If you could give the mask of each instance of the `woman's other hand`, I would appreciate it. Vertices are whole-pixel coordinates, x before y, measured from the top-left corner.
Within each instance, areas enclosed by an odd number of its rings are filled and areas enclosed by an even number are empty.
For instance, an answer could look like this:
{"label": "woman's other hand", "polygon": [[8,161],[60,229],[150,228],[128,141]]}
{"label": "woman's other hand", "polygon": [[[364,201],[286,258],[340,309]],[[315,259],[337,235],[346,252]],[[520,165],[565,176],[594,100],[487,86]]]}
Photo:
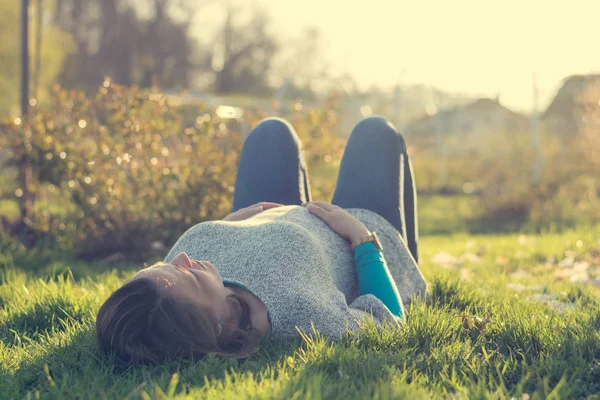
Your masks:
{"label": "woman's other hand", "polygon": [[323,202],[317,201],[311,201],[313,202],[303,203],[309,212],[323,220],[329,227],[341,236],[352,243],[365,236],[371,234],[364,224],[347,211],[341,207]]}
{"label": "woman's other hand", "polygon": [[223,219],[223,221],[239,221],[247,219],[265,210],[282,206],[284,205],[282,204],[270,202],[260,202],[260,203],[244,208],[238,210],[230,214]]}

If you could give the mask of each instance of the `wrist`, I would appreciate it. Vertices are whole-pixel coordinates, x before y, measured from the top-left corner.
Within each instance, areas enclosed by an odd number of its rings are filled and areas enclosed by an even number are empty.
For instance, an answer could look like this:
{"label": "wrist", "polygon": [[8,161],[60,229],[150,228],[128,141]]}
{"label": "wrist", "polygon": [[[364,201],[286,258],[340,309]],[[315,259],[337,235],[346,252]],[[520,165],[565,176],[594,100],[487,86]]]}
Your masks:
{"label": "wrist", "polygon": [[367,236],[371,234],[371,233],[365,226],[365,228],[352,233],[352,234],[346,239],[350,241],[350,243],[354,243]]}
{"label": "wrist", "polygon": [[371,232],[371,233],[361,237],[356,240],[351,242],[351,248],[353,251],[360,245],[364,243],[373,243],[378,250],[382,252],[383,248],[376,233],[375,232]]}

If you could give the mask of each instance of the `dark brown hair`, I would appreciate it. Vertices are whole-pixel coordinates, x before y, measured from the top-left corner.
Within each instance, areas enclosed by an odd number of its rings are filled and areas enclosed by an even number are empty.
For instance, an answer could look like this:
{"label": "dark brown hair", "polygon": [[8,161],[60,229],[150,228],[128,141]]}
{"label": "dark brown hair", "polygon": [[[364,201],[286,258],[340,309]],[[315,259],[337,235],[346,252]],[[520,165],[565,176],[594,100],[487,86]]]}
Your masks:
{"label": "dark brown hair", "polygon": [[[198,304],[177,299],[160,290],[152,279],[138,278],[127,283],[113,293],[104,303],[97,314],[96,329],[98,343],[103,353],[115,353],[117,363],[127,366],[159,363],[175,357],[199,359],[210,353],[220,357],[241,359],[249,357],[257,351],[260,338],[258,330],[252,327],[243,330],[236,327],[229,330],[226,338],[218,335],[217,327],[218,321],[207,309]],[[229,295],[244,304],[244,300],[235,295]]]}

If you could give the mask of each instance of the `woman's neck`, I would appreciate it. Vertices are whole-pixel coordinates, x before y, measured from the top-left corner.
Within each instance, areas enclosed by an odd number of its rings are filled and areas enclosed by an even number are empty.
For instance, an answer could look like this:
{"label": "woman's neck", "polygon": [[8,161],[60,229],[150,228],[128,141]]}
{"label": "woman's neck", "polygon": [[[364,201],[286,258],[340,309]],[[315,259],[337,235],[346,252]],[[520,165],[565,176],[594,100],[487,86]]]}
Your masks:
{"label": "woman's neck", "polygon": [[252,326],[259,330],[262,337],[269,332],[270,326],[268,316],[268,311],[264,303],[255,295],[249,291],[233,284],[230,288],[234,291],[234,293],[246,301],[250,309],[250,317]]}

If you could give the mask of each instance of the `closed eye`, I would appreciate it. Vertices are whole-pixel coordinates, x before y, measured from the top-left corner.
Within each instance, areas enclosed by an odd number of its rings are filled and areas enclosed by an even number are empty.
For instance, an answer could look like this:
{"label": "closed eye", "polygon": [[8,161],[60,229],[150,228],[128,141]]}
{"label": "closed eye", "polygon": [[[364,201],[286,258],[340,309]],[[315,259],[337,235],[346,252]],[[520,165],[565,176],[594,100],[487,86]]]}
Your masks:
{"label": "closed eye", "polygon": [[197,282],[198,280],[198,278],[196,274],[192,272],[194,270],[191,270],[180,265],[176,264],[171,264],[173,265],[179,270],[189,275],[192,275]]}

